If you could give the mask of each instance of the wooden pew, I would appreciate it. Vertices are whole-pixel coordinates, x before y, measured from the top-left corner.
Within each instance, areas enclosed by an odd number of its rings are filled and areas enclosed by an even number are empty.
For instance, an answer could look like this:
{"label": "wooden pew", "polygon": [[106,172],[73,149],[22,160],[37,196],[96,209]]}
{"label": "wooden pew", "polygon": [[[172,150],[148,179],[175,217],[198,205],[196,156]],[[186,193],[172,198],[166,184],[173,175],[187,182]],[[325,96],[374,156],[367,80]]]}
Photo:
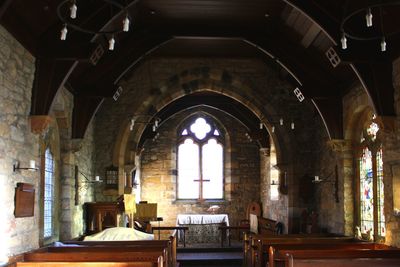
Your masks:
{"label": "wooden pew", "polygon": [[244,266],[258,267],[262,266],[268,260],[264,257],[268,255],[269,246],[273,245],[282,244],[319,244],[340,243],[355,242],[356,240],[351,237],[339,237],[334,235],[328,234],[299,234],[277,235],[256,235],[252,234],[247,237],[247,244],[245,244],[244,260],[246,265]]}
{"label": "wooden pew", "polygon": [[157,260],[157,264],[151,261],[133,262],[17,262],[15,266],[18,267],[67,267],[71,266],[75,267],[77,266],[84,267],[163,267],[163,259],[161,255]]}
{"label": "wooden pew", "polygon": [[281,252],[285,257],[282,266],[289,267],[333,267],[371,267],[384,266],[389,267],[400,266],[400,250],[396,249],[380,250],[366,250],[362,249],[356,250],[350,250],[282,250]]}
{"label": "wooden pew", "polygon": [[69,242],[68,246],[52,246],[46,247],[30,252],[24,254],[24,262],[104,262],[114,263],[119,262],[130,263],[133,267],[136,262],[141,262],[153,263],[149,266],[158,266],[158,262],[161,257],[164,261],[160,264],[165,267],[176,266],[176,247],[175,250],[175,255],[171,255],[170,249],[171,247],[171,241],[165,240],[150,240],[148,241],[107,241]]}
{"label": "wooden pew", "polygon": [[176,234],[169,236],[169,240],[146,240],[124,241],[66,241],[62,244],[71,245],[83,246],[88,247],[88,246],[99,247],[104,246],[109,247],[113,246],[118,247],[144,247],[163,246],[168,248],[168,259],[166,259],[169,263],[170,266],[176,266],[177,241]]}
{"label": "wooden pew", "polygon": [[339,243],[335,244],[331,243],[325,244],[284,244],[272,245],[269,247],[268,260],[268,267],[281,266],[285,259],[285,255],[282,251],[294,250],[298,251],[299,250],[314,250],[317,255],[322,249],[323,251],[330,250],[384,250],[397,249],[383,244],[369,243],[365,242],[361,243],[352,242],[354,243]]}

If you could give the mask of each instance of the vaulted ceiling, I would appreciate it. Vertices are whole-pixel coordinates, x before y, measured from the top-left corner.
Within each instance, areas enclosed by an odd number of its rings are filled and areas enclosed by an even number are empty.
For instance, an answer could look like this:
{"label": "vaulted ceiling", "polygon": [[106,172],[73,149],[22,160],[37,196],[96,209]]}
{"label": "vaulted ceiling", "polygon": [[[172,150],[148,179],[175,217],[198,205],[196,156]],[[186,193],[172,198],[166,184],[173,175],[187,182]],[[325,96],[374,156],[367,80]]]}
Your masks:
{"label": "vaulted ceiling", "polygon": [[[285,78],[296,87],[300,88],[305,97],[311,99],[322,116],[331,138],[342,138],[342,96],[359,80],[371,98],[377,114],[383,116],[394,116],[392,73],[392,61],[400,55],[400,36],[397,32],[400,18],[400,6],[393,1],[385,1],[384,9],[372,9],[375,23],[371,30],[365,30],[365,12],[354,12],[365,6],[365,0],[338,0],[334,1],[300,0],[144,0],[75,0],[79,8],[76,24],[83,28],[108,30],[120,25],[127,12],[108,3],[112,2],[126,6],[131,18],[131,30],[127,33],[115,34],[115,51],[108,51],[108,35],[88,35],[70,28],[66,40],[61,41],[59,36],[63,23],[57,15],[59,3],[65,3],[59,11],[63,13],[71,1],[62,0],[4,0],[0,6],[0,23],[36,57],[36,70],[33,90],[31,115],[46,115],[58,90],[64,86],[74,94],[73,129],[73,138],[82,138],[87,126],[104,98],[113,96],[125,74],[132,71],[146,58],[159,56],[166,57],[251,57],[264,59],[266,63],[279,66]],[[373,39],[368,41],[352,39],[350,35],[379,36],[384,32],[388,51],[380,52],[379,40]],[[340,47],[342,21],[350,14],[354,14],[344,24],[348,39],[348,48],[344,51]],[[328,50],[336,57],[338,65],[333,67],[326,54]],[[383,1],[369,0],[367,4],[372,5]]]}

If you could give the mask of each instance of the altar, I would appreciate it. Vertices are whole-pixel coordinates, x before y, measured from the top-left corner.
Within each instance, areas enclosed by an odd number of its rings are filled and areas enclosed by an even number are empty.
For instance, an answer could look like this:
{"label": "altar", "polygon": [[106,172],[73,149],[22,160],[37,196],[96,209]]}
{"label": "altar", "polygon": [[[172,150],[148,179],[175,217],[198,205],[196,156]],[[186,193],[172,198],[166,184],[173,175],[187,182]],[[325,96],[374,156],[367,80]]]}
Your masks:
{"label": "altar", "polygon": [[219,243],[221,236],[220,230],[217,228],[220,226],[229,226],[229,220],[227,214],[177,214],[177,226],[186,226],[190,228],[186,233],[186,241],[188,244],[199,243]]}

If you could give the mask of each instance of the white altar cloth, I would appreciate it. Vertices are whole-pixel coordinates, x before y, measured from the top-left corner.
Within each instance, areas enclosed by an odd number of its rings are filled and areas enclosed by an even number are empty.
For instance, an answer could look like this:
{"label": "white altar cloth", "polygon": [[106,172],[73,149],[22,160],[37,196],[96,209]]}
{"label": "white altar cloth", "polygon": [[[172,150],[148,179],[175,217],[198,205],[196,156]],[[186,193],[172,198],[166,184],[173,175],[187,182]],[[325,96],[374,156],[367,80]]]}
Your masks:
{"label": "white altar cloth", "polygon": [[[229,226],[229,220],[227,214],[177,214],[177,226],[188,226],[190,230],[185,233],[187,243],[216,243],[220,242],[221,233],[218,226],[224,225]],[[180,241],[183,237],[183,233],[178,231],[178,237]]]}
{"label": "white altar cloth", "polygon": [[229,222],[228,215],[226,214],[178,214],[177,217],[177,225],[190,224],[209,224],[226,223],[226,226],[229,226]]}

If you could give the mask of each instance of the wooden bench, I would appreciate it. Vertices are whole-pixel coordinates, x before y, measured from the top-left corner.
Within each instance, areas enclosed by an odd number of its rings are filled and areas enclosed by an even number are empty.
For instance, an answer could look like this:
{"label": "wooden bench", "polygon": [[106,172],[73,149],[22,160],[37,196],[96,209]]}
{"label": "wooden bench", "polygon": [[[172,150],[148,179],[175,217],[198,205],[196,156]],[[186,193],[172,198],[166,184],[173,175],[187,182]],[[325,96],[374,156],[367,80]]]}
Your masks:
{"label": "wooden bench", "polygon": [[317,255],[322,250],[374,250],[385,250],[396,249],[396,248],[381,244],[362,242],[364,243],[359,243],[353,242],[355,243],[341,243],[335,244],[331,243],[327,244],[284,244],[272,245],[269,247],[268,260],[269,267],[278,266],[283,266],[278,262],[284,262],[286,255],[282,251],[294,250],[298,251],[299,250],[314,250]]}
{"label": "wooden bench", "polygon": [[[146,240],[124,241],[66,241],[62,244],[71,245],[76,245],[82,247],[82,246],[86,247],[90,246],[95,247],[149,247],[154,247],[163,246],[167,248],[168,254],[168,258],[166,259],[169,263],[170,266],[176,266],[176,261],[177,239],[175,234],[169,237],[169,240]],[[52,249],[55,247],[48,247]]]}
{"label": "wooden bench", "polygon": [[333,267],[371,267],[384,266],[389,267],[400,266],[400,252],[398,249],[380,250],[350,249],[352,250],[281,250],[281,252],[284,256],[284,261],[282,262],[282,266],[289,267]]}
{"label": "wooden bench", "polygon": [[356,240],[351,237],[339,237],[334,235],[326,234],[300,234],[278,235],[260,235],[250,234],[245,237],[244,244],[244,266],[260,267],[268,260],[264,257],[268,255],[269,246],[273,245],[282,244],[314,244],[327,243],[325,244],[334,243],[340,243],[355,242]]}
{"label": "wooden bench", "polygon": [[157,264],[152,261],[130,262],[77,262],[79,261],[72,262],[42,262],[38,261],[34,262],[17,262],[15,266],[19,267],[65,267],[72,266],[77,267],[75,266],[86,267],[157,267],[163,267],[163,258],[161,255],[157,260]]}
{"label": "wooden bench", "polygon": [[[102,262],[102,266],[157,266],[176,267],[176,242],[174,237],[172,240],[150,240],[128,241],[79,241],[65,242],[66,246],[50,246],[38,249],[24,254],[24,262],[22,266],[30,266],[25,264],[31,263],[35,266],[56,266],[49,263],[57,262],[57,266],[61,266],[68,262],[73,262],[77,266],[81,266],[77,263],[85,262],[94,263]],[[160,258],[163,261],[160,263]]]}

